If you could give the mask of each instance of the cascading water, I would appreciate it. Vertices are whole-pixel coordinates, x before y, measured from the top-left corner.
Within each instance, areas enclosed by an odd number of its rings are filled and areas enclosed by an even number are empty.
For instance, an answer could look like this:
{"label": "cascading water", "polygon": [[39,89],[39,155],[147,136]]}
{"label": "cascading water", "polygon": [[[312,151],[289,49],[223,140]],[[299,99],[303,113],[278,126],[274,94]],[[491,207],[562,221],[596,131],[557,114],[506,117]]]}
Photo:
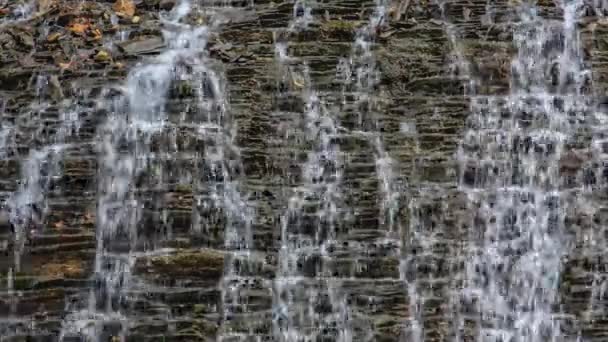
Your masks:
{"label": "cascading water", "polygon": [[[43,222],[43,216],[46,211],[46,195],[52,178],[56,173],[57,165],[57,154],[61,152],[62,146],[52,145],[44,148],[40,151],[31,151],[29,156],[22,167],[23,177],[23,182],[19,188],[8,201],[10,212],[10,220],[14,229],[14,237],[15,245],[14,249],[15,267],[16,272],[20,272],[20,259],[26,239],[26,235],[37,229]],[[45,171],[49,172],[46,176],[41,173]]]}
{"label": "cascading water", "polygon": [[[19,155],[17,147],[18,131],[30,125],[39,126],[46,116],[53,117],[58,110],[58,121],[51,123],[57,125],[47,139],[40,139],[42,146],[30,149],[20,166],[20,180],[15,191],[8,196],[2,212],[12,229],[12,240],[13,262],[8,275],[8,294],[11,298],[10,313],[15,315],[22,292],[14,288],[16,275],[22,274],[22,257],[31,241],[46,233],[47,216],[50,211],[49,200],[52,195],[54,183],[62,177],[62,165],[65,153],[76,145],[67,141],[78,133],[80,122],[79,115],[81,108],[78,101],[72,100],[57,101],[53,104],[57,83],[57,79],[47,75],[39,75],[36,79],[36,96],[28,108],[25,120],[12,125],[8,120],[2,124],[2,131],[0,135],[0,155],[2,159],[14,158]],[[43,136],[42,131],[39,127],[33,133],[30,139],[34,141]],[[1,332],[9,336],[16,332],[12,329]]]}
{"label": "cascading water", "polygon": [[[416,312],[418,298],[415,284],[410,284],[406,277],[408,262],[405,249],[408,244],[403,241],[405,233],[399,217],[400,203],[403,187],[395,173],[397,166],[395,161],[385,149],[381,132],[380,114],[377,108],[380,96],[377,92],[381,77],[376,60],[375,51],[375,46],[378,34],[387,24],[388,19],[389,1],[377,0],[368,21],[356,31],[349,58],[341,59],[338,65],[338,78],[342,86],[342,107],[347,108],[354,108],[357,117],[353,133],[363,136],[373,151],[375,162],[375,171],[378,182],[378,227],[382,234],[374,241],[362,241],[357,244],[352,243],[352,248],[361,255],[386,254],[390,256],[399,258],[400,281],[405,281],[406,287],[404,291],[408,294],[412,311]],[[356,338],[364,340],[373,340],[373,327],[369,326],[370,331]],[[411,324],[412,330],[417,331],[417,315],[413,314]],[[359,320],[356,324],[371,324],[368,318],[364,317],[363,321]],[[354,280],[354,274],[350,274]]]}
{"label": "cascading water", "polygon": [[[398,258],[401,253],[401,226],[397,216],[399,205],[399,189],[394,172],[396,164],[385,150],[379,131],[374,90],[380,79],[373,51],[376,36],[385,19],[387,4],[381,1],[376,3],[368,23],[357,30],[350,57],[339,60],[337,67],[337,77],[342,86],[341,107],[357,116],[349,134],[338,122],[319,93],[312,89],[308,65],[298,65],[298,59],[287,55],[287,43],[277,42],[276,49],[280,67],[288,71],[281,73],[283,82],[291,80],[300,91],[304,104],[304,140],[309,142],[312,148],[303,167],[303,184],[291,198],[281,229],[281,248],[279,252],[279,274],[275,283],[275,336],[281,340],[294,341],[321,338],[330,338],[338,341],[373,340],[373,329],[367,317],[351,306],[347,287],[358,280],[357,274],[364,272],[365,263],[360,265],[359,260],[378,253],[382,254],[391,249]],[[341,192],[344,154],[336,143],[341,137],[366,141],[374,153],[379,195],[379,223],[384,233],[377,241],[350,241],[350,230],[341,228],[351,216],[343,205],[345,195]],[[296,3],[294,7],[294,19],[288,31],[298,28],[306,28],[308,9]],[[340,259],[347,255],[353,257],[353,264],[347,274],[339,270]]]}
{"label": "cascading water", "polygon": [[[226,103],[214,72],[206,67],[205,50],[209,30],[207,26],[193,25],[184,23],[194,4],[183,0],[164,18],[167,29],[164,33],[168,49],[148,63],[136,67],[128,76],[125,87],[107,92],[110,114],[106,122],[99,130],[99,163],[97,240],[95,268],[97,289],[91,292],[87,306],[74,314],[65,324],[62,338],[72,334],[83,334],[92,339],[107,333],[106,327],[116,320],[121,327],[109,333],[118,336],[124,335],[128,320],[124,306],[131,295],[129,291],[140,286],[131,276],[133,265],[137,258],[149,254],[163,254],[164,249],[154,249],[170,237],[170,230],[151,237],[143,230],[147,227],[141,224],[147,189],[139,187],[141,180],[152,189],[162,186],[164,176],[162,166],[171,157],[164,146],[159,152],[153,150],[153,143],[168,134],[170,143],[177,128],[186,128],[210,144],[202,154],[201,167],[203,171],[194,182],[207,182],[211,192],[206,200],[224,211],[227,218],[226,239],[227,249],[248,247],[251,239],[249,229],[250,211],[241,200],[231,173],[233,161],[227,158],[224,146],[233,147],[230,135],[232,128],[225,125]],[[169,116],[167,109],[169,92],[176,81],[188,82],[198,95],[191,117],[175,120]],[[227,272],[226,282],[230,281],[234,273],[232,265]],[[162,212],[153,214],[160,217],[157,223],[162,225],[165,217]],[[195,219],[193,229],[195,233],[201,229]],[[160,200],[152,197],[152,202]],[[244,233],[235,229],[245,229]],[[228,288],[227,282],[222,288]]]}
{"label": "cascading water", "polygon": [[[466,267],[465,288],[461,294],[467,321],[475,323],[477,341],[553,341],[564,340],[555,311],[559,302],[558,289],[563,256],[567,254],[570,246],[564,224],[564,218],[568,201],[560,173],[560,160],[572,139],[577,123],[582,121],[588,106],[584,91],[589,82],[589,74],[582,65],[576,22],[582,1],[560,2],[564,17],[560,22],[543,19],[537,15],[535,6],[522,4],[519,9],[520,20],[515,26],[514,41],[518,51],[511,65],[511,90],[507,96],[472,96],[468,127],[458,153],[461,171],[460,186],[466,195],[473,214],[470,223],[470,255]],[[476,318],[468,312],[478,313]]]}
{"label": "cascading water", "polygon": [[[330,336],[339,341],[348,341],[352,339],[347,320],[348,309],[344,304],[342,294],[328,262],[328,256],[336,241],[342,214],[340,207],[341,195],[339,188],[341,180],[340,150],[335,141],[337,134],[337,128],[335,119],[311,84],[308,65],[304,64],[294,64],[298,60],[287,55],[287,42],[276,41],[276,56],[281,69],[285,69],[280,82],[290,84],[292,89],[299,90],[304,106],[302,125],[304,130],[304,141],[313,147],[307,154],[306,161],[302,166],[302,185],[295,189],[288,203],[287,211],[281,218],[281,244],[278,257],[278,270],[274,285],[274,337],[281,341],[314,340]],[[306,28],[311,20],[311,9],[302,2],[296,2],[294,6],[294,19],[287,30],[286,36]]]}
{"label": "cascading water", "polygon": [[[324,268],[325,248],[336,238],[336,229],[338,214],[337,201],[339,197],[337,186],[340,179],[337,148],[331,141],[331,135],[336,134],[333,120],[328,115],[318,97],[311,89],[307,98],[305,120],[308,136],[315,140],[317,145],[308,156],[308,160],[303,167],[303,176],[304,184],[289,201],[287,212],[282,219],[281,234],[282,245],[279,251],[279,268],[275,286],[275,336],[282,341],[298,341],[302,339],[314,339],[327,331],[333,321],[341,317],[334,317],[334,303],[330,303],[329,316],[323,317],[325,312],[318,312],[317,306],[335,296],[335,286],[334,281]],[[343,331],[338,331],[336,338],[341,341],[347,338]]]}

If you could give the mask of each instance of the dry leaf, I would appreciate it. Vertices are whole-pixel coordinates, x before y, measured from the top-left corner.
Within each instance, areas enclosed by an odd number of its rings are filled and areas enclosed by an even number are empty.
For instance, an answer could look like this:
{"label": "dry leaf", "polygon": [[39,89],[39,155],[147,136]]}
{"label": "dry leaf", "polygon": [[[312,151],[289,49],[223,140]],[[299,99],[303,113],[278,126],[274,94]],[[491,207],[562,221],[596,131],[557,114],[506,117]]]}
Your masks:
{"label": "dry leaf", "polygon": [[128,17],[132,17],[135,13],[135,6],[132,0],[118,0],[114,3],[113,8],[114,10],[118,16]]}
{"label": "dry leaf", "polygon": [[101,50],[95,55],[94,60],[98,62],[106,62],[111,60],[111,57],[109,53],[103,50]]}
{"label": "dry leaf", "polygon": [[64,227],[64,223],[63,221],[59,221],[55,223],[54,226],[57,229],[62,229]]}
{"label": "dry leaf", "polygon": [[10,13],[10,10],[7,8],[4,8],[0,9],[0,16],[2,16],[6,15]]}
{"label": "dry leaf", "polygon": [[53,34],[48,35],[47,40],[49,42],[53,42],[57,41],[61,37],[61,33],[57,32],[55,33],[51,33]]}
{"label": "dry leaf", "polygon": [[63,70],[66,70],[70,68],[72,66],[72,62],[62,63],[61,61],[59,64],[58,62],[58,66]]}
{"label": "dry leaf", "polygon": [[102,38],[102,34],[100,30],[99,29],[95,29],[92,31],[93,39],[96,40],[100,40]]}
{"label": "dry leaf", "polygon": [[71,31],[76,34],[83,35],[88,28],[89,30],[90,24],[85,20],[78,20],[74,22],[67,28]]}

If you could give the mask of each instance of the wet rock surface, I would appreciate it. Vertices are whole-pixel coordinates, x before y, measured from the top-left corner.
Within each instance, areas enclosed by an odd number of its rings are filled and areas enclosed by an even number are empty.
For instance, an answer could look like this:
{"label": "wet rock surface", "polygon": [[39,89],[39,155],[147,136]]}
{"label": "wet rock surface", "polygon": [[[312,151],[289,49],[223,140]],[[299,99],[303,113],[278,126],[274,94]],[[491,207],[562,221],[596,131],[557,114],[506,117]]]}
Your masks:
{"label": "wet rock surface", "polygon": [[[242,163],[242,194],[256,213],[250,228],[254,239],[245,263],[236,262],[225,243],[227,220],[219,209],[202,205],[210,195],[204,182],[197,182],[195,170],[203,175],[200,152],[216,142],[187,125],[176,125],[172,143],[178,150],[139,176],[136,196],[141,204],[137,242],[112,245],[112,252],[134,252],[131,284],[113,305],[129,318],[126,341],[210,341],[218,339],[240,341],[243,336],[273,341],[273,280],[280,278],[281,229],[293,188],[302,185],[303,163],[310,149],[302,117],[307,105],[299,94],[303,85],[300,79],[282,80],[276,60],[275,42],[287,35],[289,56],[307,63],[313,85],[336,112],[344,134],[339,137],[343,200],[353,213],[338,230],[335,248],[294,261],[317,287],[323,277],[338,278],[352,314],[355,341],[415,341],[413,321],[421,325],[421,341],[448,341],[460,330],[460,340],[478,341],[475,317],[464,317],[464,326],[456,328],[452,303],[462,285],[467,243],[474,229],[459,176],[477,181],[480,170],[460,170],[456,157],[471,112],[470,81],[475,74],[474,94],[482,96],[506,95],[510,88],[510,62],[517,50],[513,42],[516,1],[452,1],[440,2],[414,0],[388,3],[390,16],[373,47],[380,79],[369,100],[385,149],[394,161],[395,182],[401,189],[394,199],[404,245],[398,248],[374,243],[382,239],[387,228],[380,216],[382,196],[373,143],[357,134],[359,109],[344,99],[344,85],[336,81],[336,65],[350,55],[357,30],[366,24],[375,6],[372,1],[329,1],[312,5],[313,22],[304,30],[284,33],[294,16],[294,2],[229,1],[231,8],[205,0],[186,20],[203,25],[212,16],[223,17],[222,24],[209,35],[207,63],[223,73]],[[26,181],[43,184],[45,202],[30,211],[25,234],[17,239],[13,229],[0,214],[0,334],[10,340],[58,341],[65,316],[84,306],[96,286],[97,200],[100,190],[99,127],[110,113],[98,103],[117,97],[130,71],[165,51],[170,43],[161,33],[167,25],[162,16],[180,1],[145,0],[118,7],[114,1],[47,1],[18,2],[0,1],[0,198],[4,206]],[[605,133],[591,115],[584,115],[573,140],[559,162],[564,184],[560,188],[573,190],[564,220],[569,252],[562,262],[556,311],[561,315],[563,336],[584,341],[605,341],[608,335],[606,316],[606,226],[608,218]],[[584,95],[593,111],[605,111],[601,98],[608,87],[608,23],[590,4],[579,23],[584,59],[591,69],[592,84]],[[173,82],[167,102],[168,122],[197,121],[194,102],[214,96],[209,84],[203,97],[186,79]],[[537,1],[539,15],[561,21],[562,14],[552,1]],[[227,268],[248,279],[234,302],[227,293],[233,280]],[[166,152],[169,140],[151,138],[150,152]],[[315,297],[315,310],[327,312],[328,292]],[[53,157],[52,144],[66,144],[59,159]],[[327,326],[323,341],[337,341],[336,334]],[[307,228],[316,219],[313,214],[299,217]],[[39,179],[28,178],[27,169],[42,169]],[[114,342],[119,334],[109,328],[104,340]],[[31,164],[35,151],[46,151],[40,162]],[[329,276],[318,271],[322,263],[334,272]],[[425,298],[417,313],[412,302],[416,298]],[[15,269],[14,254],[20,254],[20,270]],[[459,38],[453,40],[448,24]],[[394,251],[402,248],[408,259]],[[468,62],[468,72],[458,60]],[[414,284],[407,288],[403,276]],[[399,269],[408,262],[408,273]],[[422,243],[415,233],[426,237]]]}

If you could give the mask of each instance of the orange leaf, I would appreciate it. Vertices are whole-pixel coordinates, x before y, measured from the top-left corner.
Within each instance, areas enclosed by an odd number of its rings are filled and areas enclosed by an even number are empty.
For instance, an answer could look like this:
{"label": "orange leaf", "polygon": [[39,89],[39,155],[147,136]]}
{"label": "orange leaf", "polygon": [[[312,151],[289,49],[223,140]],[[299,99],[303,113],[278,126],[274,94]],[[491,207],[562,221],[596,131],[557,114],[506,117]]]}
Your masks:
{"label": "orange leaf", "polygon": [[117,15],[125,17],[132,17],[135,13],[135,6],[132,0],[118,0],[114,3],[113,8]]}
{"label": "orange leaf", "polygon": [[82,22],[73,22],[68,28],[70,31],[76,34],[83,35],[85,32],[90,26],[90,24],[89,23],[85,21],[80,21]]}

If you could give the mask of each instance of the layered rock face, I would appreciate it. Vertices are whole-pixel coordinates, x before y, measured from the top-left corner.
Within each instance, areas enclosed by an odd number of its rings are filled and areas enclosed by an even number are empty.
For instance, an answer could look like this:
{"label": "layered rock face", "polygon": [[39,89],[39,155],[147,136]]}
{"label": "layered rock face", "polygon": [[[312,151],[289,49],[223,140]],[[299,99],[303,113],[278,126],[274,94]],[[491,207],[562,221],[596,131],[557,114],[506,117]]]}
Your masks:
{"label": "layered rock face", "polygon": [[602,1],[464,1],[181,1],[78,1],[0,2],[0,188],[3,207],[0,217],[0,333],[8,341],[577,341],[608,340],[606,317],[606,243],[605,98],[608,76],[605,59],[608,29]]}

